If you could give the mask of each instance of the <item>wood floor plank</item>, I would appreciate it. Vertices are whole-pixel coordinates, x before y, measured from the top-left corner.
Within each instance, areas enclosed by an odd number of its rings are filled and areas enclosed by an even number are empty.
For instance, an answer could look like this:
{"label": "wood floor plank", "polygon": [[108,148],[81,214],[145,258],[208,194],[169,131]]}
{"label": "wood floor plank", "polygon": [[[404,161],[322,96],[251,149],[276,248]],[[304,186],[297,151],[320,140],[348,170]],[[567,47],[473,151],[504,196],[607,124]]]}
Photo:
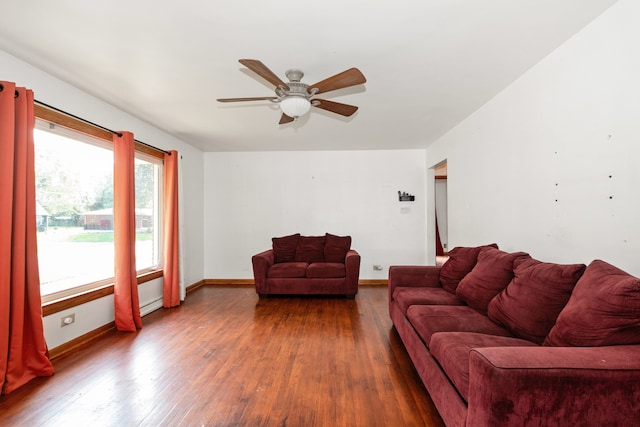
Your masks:
{"label": "wood floor plank", "polygon": [[435,426],[443,425],[388,316],[386,286],[363,286],[355,299],[326,297],[258,298],[253,288],[244,286],[205,286],[192,293],[180,308],[153,312],[143,319],[143,329],[135,333],[109,333],[69,355],[54,360],[56,373],[53,377],[36,379],[8,396],[0,396],[0,426],[71,426],[75,425],[120,426]]}

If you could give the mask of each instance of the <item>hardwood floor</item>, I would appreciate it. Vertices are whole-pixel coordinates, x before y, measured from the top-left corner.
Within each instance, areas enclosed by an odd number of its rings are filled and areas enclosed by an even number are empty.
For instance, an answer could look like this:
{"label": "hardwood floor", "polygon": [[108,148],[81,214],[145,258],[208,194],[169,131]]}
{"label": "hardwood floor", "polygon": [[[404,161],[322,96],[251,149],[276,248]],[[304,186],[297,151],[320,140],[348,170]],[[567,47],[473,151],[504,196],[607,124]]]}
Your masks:
{"label": "hardwood floor", "polygon": [[331,298],[258,298],[252,287],[205,286],[189,295],[181,308],[156,311],[143,318],[143,329],[136,333],[110,333],[69,355],[53,360],[56,373],[53,377],[36,379],[10,395],[0,397],[0,426],[192,426],[442,426],[442,422],[389,319],[386,286],[363,286],[355,299]]}

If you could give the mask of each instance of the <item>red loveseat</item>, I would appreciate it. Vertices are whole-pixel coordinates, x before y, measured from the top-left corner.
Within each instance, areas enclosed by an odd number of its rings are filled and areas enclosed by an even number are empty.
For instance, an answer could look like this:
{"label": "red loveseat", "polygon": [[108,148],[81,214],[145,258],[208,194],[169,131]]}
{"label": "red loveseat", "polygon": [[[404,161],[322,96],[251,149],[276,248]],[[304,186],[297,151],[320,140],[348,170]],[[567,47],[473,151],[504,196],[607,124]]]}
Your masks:
{"label": "red loveseat", "polygon": [[302,236],[298,233],[293,235],[272,238],[272,248],[253,256],[252,261],[256,291],[260,297],[279,294],[314,295],[344,295],[353,299],[358,291],[358,285],[360,265],[360,256],[355,250],[351,249],[351,236],[338,236],[327,233],[323,236]]}
{"label": "red loveseat", "polygon": [[595,260],[590,265],[543,263],[522,252],[510,253],[499,250],[495,244],[481,247],[453,249],[447,262],[442,266],[392,266],[389,271],[389,308],[392,321],[441,416],[448,426],[640,426],[640,280],[603,261]]}

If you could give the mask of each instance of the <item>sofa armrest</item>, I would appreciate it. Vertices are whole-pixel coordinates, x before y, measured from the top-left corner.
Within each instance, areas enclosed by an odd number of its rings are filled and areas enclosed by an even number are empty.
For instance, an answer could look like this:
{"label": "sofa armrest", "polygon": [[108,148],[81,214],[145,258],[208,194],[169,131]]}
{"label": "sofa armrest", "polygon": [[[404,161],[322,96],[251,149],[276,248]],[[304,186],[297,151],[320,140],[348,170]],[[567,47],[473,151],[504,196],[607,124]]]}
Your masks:
{"label": "sofa armrest", "polygon": [[388,276],[388,300],[391,305],[393,293],[396,287],[441,287],[439,280],[441,267],[439,266],[390,266]]}
{"label": "sofa armrest", "polygon": [[269,269],[274,263],[274,254],[272,249],[257,254],[252,257],[252,262],[256,292],[259,294],[267,294],[268,290],[266,282],[267,278],[267,273]]}
{"label": "sofa armrest", "polygon": [[467,426],[509,425],[640,425],[640,345],[629,346],[588,347],[504,347],[472,349],[469,359],[469,393]]}
{"label": "sofa armrest", "polygon": [[359,274],[360,270],[361,257],[356,250],[350,249],[347,253],[345,259],[346,281],[347,294],[354,295],[357,293],[358,289]]}
{"label": "sofa armrest", "polygon": [[439,266],[390,266],[389,271],[389,287],[440,287],[439,279],[441,267]]}

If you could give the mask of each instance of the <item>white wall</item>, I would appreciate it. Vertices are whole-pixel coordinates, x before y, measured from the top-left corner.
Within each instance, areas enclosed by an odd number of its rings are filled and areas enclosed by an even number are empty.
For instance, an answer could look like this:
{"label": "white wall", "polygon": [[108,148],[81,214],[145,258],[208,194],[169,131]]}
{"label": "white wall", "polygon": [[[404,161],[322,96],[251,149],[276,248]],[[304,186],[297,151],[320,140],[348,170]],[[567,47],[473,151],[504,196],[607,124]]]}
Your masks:
{"label": "white wall", "polygon": [[[114,321],[114,302],[113,295],[109,295],[103,298],[79,305],[43,318],[43,325],[47,344],[50,349],[57,347],[89,332],[97,329]],[[162,279],[156,279],[139,285],[138,290],[142,316],[162,307]],[[62,327],[61,319],[71,314],[75,314],[75,323]]]}
{"label": "white wall", "polygon": [[[163,149],[177,149],[182,156],[183,197],[181,197],[184,229],[184,281],[187,286],[203,279],[203,237],[202,233],[203,215],[203,155],[201,151],[94,97],[0,50],[0,61],[1,79],[15,82],[19,85],[34,89],[35,99],[113,130],[127,130],[133,132],[136,139]],[[48,316],[44,319],[45,334],[49,348],[54,348],[114,320],[112,295],[66,311]],[[140,286],[139,294],[143,314],[161,305],[161,278]],[[60,319],[71,311],[76,313],[76,323],[64,328],[60,328]]]}
{"label": "white wall", "polygon": [[448,171],[448,226],[450,247],[496,242],[507,251],[522,250],[543,261],[588,263],[594,259],[602,259],[640,277],[640,192],[640,50],[637,45],[640,38],[640,1],[624,0],[619,2],[466,120],[427,149],[428,167],[447,159]]}
{"label": "white wall", "polygon": [[[352,247],[362,255],[360,279],[386,279],[388,266],[395,264],[424,264],[426,260],[425,251],[425,192],[426,170],[424,150],[358,151],[219,153],[205,153],[205,278],[253,278],[251,256],[271,247],[271,238],[298,232],[304,235],[322,235],[326,232],[339,235],[352,235]],[[416,195],[416,202],[398,202],[398,190]],[[382,271],[372,271],[375,264],[383,266]]]}

